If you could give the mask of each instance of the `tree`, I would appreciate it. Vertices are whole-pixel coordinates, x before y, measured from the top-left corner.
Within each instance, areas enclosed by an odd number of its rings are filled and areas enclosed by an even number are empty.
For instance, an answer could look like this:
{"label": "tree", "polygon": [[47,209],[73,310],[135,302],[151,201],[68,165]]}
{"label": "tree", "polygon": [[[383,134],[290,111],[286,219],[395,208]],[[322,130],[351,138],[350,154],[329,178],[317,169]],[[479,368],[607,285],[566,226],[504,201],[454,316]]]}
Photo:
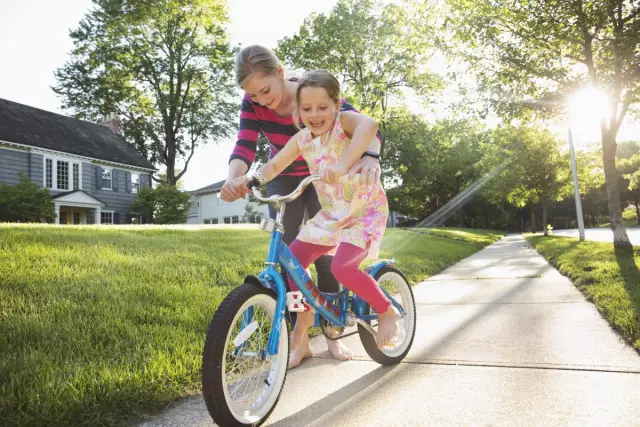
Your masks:
{"label": "tree", "polygon": [[255,205],[251,203],[251,199],[245,206],[245,214],[243,215],[242,222],[247,223],[254,223],[254,221],[261,218],[262,217],[262,213],[257,211]]}
{"label": "tree", "polygon": [[385,135],[388,118],[387,113],[394,97],[403,97],[403,89],[411,88],[424,97],[440,87],[440,80],[433,74],[421,69],[428,59],[431,45],[429,34],[432,26],[427,15],[419,5],[406,0],[393,4],[382,5],[375,0],[339,0],[329,15],[313,14],[305,20],[298,33],[279,42],[277,52],[278,56],[294,67],[302,70],[325,69],[339,77],[343,84],[343,90],[362,111],[379,120],[381,124],[381,130]]}
{"label": "tree", "polygon": [[563,108],[568,94],[587,83],[606,91],[610,99],[611,114],[601,121],[601,143],[609,212],[615,247],[631,247],[622,221],[616,164],[616,136],[629,108],[638,102],[640,94],[640,4],[634,0],[549,0],[545,1],[509,0],[446,0],[451,9],[451,16],[445,20],[447,29],[455,33],[455,42],[464,44],[461,49],[450,49],[473,65],[480,87],[485,90],[487,102],[501,115],[508,118],[529,116],[535,112],[556,114]]}
{"label": "tree", "polygon": [[153,218],[153,222],[159,224],[182,224],[186,223],[188,212],[191,205],[189,201],[189,193],[179,191],[176,187],[177,186],[162,182],[154,189],[146,187],[139,192],[137,200],[131,205],[130,210],[138,212],[145,217],[149,218]]}
{"label": "tree", "polygon": [[39,187],[28,179],[22,172],[19,172],[19,183],[15,185],[11,185],[4,183],[0,183],[0,222],[30,222],[51,221],[55,221],[55,211],[53,202],[48,190]]}
{"label": "tree", "polygon": [[[482,131],[477,124],[467,121],[444,120],[429,125],[423,118],[404,109],[392,109],[392,119],[388,125],[386,157],[383,164],[387,186],[392,187],[389,191],[390,207],[394,210],[422,218],[435,213],[455,197],[462,193],[480,177],[474,166],[480,159],[479,149]],[[435,218],[437,224],[442,223],[453,213],[458,212],[462,218],[462,207],[473,197],[474,193]]]}
{"label": "tree", "polygon": [[543,209],[543,232],[547,235],[547,216],[550,203],[560,200],[569,195],[571,190],[570,166],[568,156],[560,152],[561,143],[548,132],[528,127],[518,127],[504,126],[492,132],[491,143],[485,145],[482,166],[490,171],[501,165],[505,165],[494,179],[484,190],[485,195],[495,203],[505,200],[517,208],[530,207],[532,232],[537,231],[535,212],[535,204],[541,204]]}
{"label": "tree", "polygon": [[[67,63],[55,72],[58,84],[53,90],[63,98],[63,107],[74,111],[77,118],[95,121],[108,114],[115,113],[123,118],[122,127],[125,137],[152,163],[166,166],[167,183],[174,184],[185,174],[197,146],[229,136],[235,125],[236,104],[227,102],[234,93],[234,85],[231,78],[233,53],[224,28],[228,21],[225,0],[140,0],[126,2],[122,0],[93,0],[94,7],[81,21],[78,29],[69,32],[75,46]],[[184,159],[185,166],[179,174],[175,172],[176,159]]]}
{"label": "tree", "polygon": [[618,144],[617,157],[617,166],[620,176],[621,201],[634,204],[636,211],[637,222],[640,226],[640,144],[635,141],[628,141]]}

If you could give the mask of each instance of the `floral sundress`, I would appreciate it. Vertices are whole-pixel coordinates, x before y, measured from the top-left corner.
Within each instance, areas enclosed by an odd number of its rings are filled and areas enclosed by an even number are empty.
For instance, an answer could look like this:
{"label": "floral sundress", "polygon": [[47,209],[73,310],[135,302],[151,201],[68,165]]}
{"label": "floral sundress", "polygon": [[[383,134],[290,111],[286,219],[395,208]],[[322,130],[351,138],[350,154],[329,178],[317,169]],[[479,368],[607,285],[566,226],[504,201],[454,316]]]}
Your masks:
{"label": "floral sundress", "polygon": [[[297,238],[304,242],[327,246],[337,246],[344,241],[364,249],[369,246],[368,258],[377,259],[389,212],[387,198],[379,180],[372,185],[359,185],[359,174],[350,181],[345,174],[339,184],[328,184],[321,181],[314,182],[315,187],[322,209],[302,227]],[[305,128],[294,136],[304,158],[309,166],[311,174],[319,174],[322,166],[333,165],[341,160],[351,141],[343,130],[338,113],[334,125],[327,133],[314,138],[310,130]]]}

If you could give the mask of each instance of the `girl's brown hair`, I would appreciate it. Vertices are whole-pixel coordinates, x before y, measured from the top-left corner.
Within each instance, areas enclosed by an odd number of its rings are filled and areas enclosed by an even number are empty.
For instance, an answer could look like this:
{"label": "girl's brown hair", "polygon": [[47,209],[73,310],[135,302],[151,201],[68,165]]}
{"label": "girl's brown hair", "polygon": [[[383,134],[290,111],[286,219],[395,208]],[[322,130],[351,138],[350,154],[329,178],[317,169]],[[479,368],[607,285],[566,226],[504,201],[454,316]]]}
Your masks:
{"label": "girl's brown hair", "polygon": [[278,70],[282,65],[272,50],[262,46],[256,45],[252,45],[242,49],[236,57],[235,66],[236,82],[241,88],[254,73],[260,73],[264,75],[271,75],[276,74]]}
{"label": "girl's brown hair", "polygon": [[299,128],[299,118],[298,107],[300,104],[300,95],[303,88],[310,87],[315,87],[324,88],[331,99],[336,105],[340,105],[340,83],[334,75],[322,69],[306,72],[300,79],[295,93],[296,107],[294,110],[294,124]]}

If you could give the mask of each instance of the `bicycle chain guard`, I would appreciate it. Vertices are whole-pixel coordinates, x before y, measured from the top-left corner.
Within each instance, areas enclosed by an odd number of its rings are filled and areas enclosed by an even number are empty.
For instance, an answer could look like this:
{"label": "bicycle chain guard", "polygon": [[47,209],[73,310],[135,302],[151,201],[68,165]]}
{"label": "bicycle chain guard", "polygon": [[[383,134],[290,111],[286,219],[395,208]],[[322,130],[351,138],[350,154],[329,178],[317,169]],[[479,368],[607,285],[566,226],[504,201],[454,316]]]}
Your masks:
{"label": "bicycle chain guard", "polygon": [[320,327],[323,333],[327,339],[335,341],[343,338],[345,328],[341,327],[335,326],[325,319],[321,317],[320,322]]}

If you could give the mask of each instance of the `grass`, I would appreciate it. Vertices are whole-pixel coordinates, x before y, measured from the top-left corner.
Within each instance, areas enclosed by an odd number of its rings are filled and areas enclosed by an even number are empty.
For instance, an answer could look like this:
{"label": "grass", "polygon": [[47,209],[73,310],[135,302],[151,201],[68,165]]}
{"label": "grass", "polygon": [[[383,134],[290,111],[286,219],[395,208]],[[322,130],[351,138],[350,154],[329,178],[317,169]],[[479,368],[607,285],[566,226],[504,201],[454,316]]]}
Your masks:
{"label": "grass", "polygon": [[494,242],[500,239],[504,234],[503,232],[496,230],[476,229],[472,229],[448,227],[442,227],[438,228],[417,228],[416,230],[437,236],[445,237],[475,243],[482,245],[486,245]]}
{"label": "grass", "polygon": [[577,239],[560,237],[526,236],[527,240],[562,273],[570,278],[574,283],[597,308],[620,335],[636,349],[640,351],[640,247],[635,247],[631,250],[615,250],[612,243],[606,243],[587,241],[581,242]]}
{"label": "grass", "polygon": [[[212,229],[200,231],[96,227],[36,226],[0,226],[0,397],[0,426],[72,425],[76,426],[121,425],[142,419],[179,398],[200,392],[201,352],[208,323],[220,303],[230,290],[242,283],[244,275],[261,271],[269,237],[259,230]],[[416,282],[477,251],[479,246],[490,242],[485,234],[468,231],[460,241],[398,230],[387,230],[381,257],[395,257],[412,282]]]}

